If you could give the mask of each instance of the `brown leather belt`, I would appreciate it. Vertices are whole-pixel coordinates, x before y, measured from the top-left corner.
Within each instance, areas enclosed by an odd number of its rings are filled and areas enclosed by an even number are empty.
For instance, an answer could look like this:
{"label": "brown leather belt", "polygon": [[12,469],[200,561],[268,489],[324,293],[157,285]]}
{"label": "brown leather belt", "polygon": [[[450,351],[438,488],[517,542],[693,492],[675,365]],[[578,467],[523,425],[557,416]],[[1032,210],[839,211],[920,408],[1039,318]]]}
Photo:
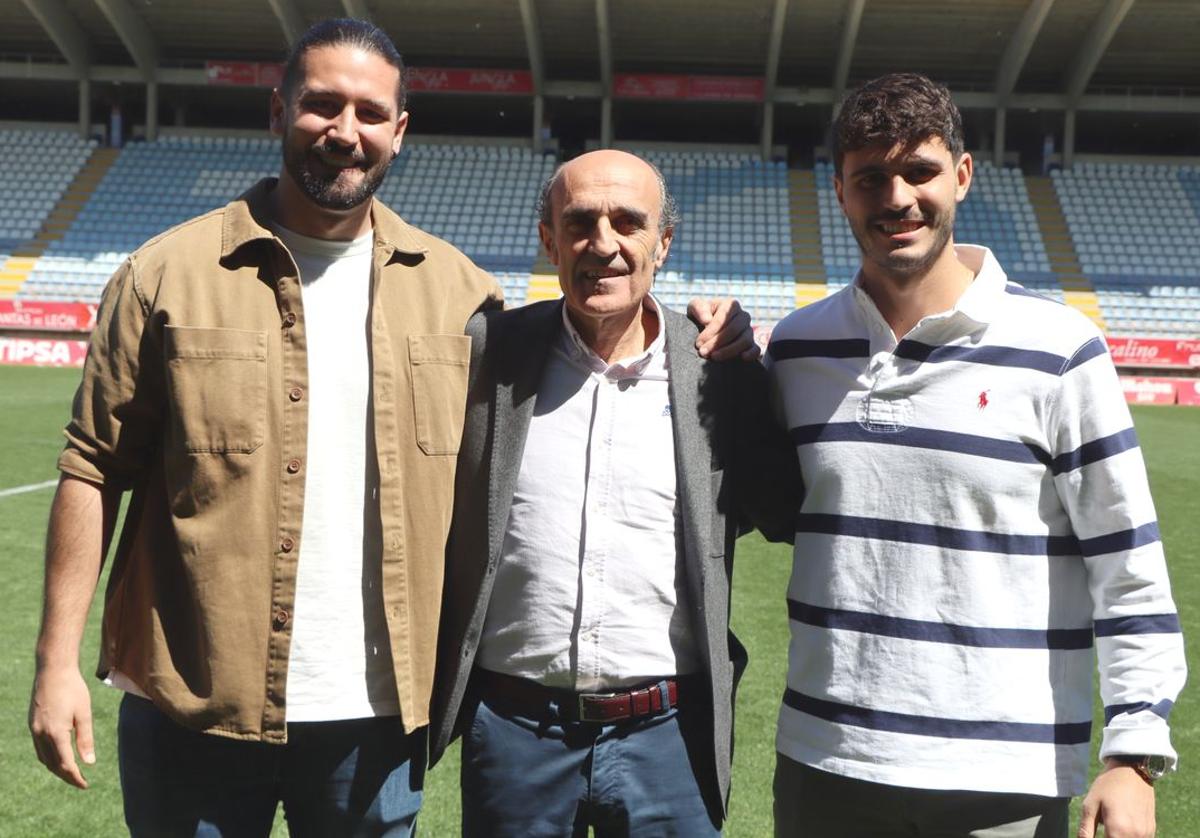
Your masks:
{"label": "brown leather belt", "polygon": [[489,701],[531,719],[556,718],[560,720],[599,723],[610,723],[658,715],[678,705],[680,690],[679,681],[672,677],[630,689],[603,693],[581,693],[544,686],[533,681],[477,668],[475,678],[482,695]]}

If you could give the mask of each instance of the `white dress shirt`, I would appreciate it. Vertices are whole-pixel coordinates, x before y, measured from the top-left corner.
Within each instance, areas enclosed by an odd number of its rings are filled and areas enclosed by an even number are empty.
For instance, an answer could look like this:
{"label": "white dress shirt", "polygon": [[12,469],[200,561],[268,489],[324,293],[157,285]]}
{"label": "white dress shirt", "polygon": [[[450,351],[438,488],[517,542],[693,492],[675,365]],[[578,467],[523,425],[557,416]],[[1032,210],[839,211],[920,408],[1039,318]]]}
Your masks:
{"label": "white dress shirt", "polygon": [[[563,330],[544,371],[525,447],[477,660],[481,668],[582,692],[630,685],[656,677],[688,673],[699,669],[694,639],[691,634],[678,529],[674,439],[668,388],[668,359],[662,330],[643,354],[609,365],[591,351],[572,325],[564,307]],[[644,305],[663,321],[657,303],[648,297]]]}

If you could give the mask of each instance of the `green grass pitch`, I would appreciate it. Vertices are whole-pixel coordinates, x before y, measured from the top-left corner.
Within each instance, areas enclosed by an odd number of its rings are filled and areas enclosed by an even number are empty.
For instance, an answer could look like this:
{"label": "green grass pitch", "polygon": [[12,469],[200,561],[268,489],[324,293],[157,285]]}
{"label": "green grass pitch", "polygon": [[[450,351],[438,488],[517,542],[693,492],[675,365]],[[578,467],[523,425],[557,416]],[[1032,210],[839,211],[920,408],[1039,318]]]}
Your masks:
{"label": "green grass pitch", "polygon": [[[0,497],[0,633],[5,651],[0,657],[0,777],[0,836],[104,836],[124,834],[116,763],[115,718],[118,693],[94,682],[92,687],[99,763],[86,772],[92,787],[84,793],[62,784],[36,762],[26,729],[25,717],[33,665],[32,654],[40,609],[43,535],[52,489]],[[751,664],[739,693],[732,810],[726,833],[735,838],[770,836],[774,723],[785,677],[787,630],[784,596],[790,561],[789,551],[749,536],[740,543],[734,587],[734,626],[751,653]],[[1178,605],[1187,639],[1190,670],[1199,671],[1200,625],[1200,409],[1144,407],[1133,411],[1149,468]],[[0,367],[0,490],[47,481],[56,477],[54,466],[78,371]],[[1163,838],[1190,838],[1200,833],[1200,711],[1190,686],[1172,714],[1173,740],[1181,755],[1181,769],[1158,786],[1159,835]],[[429,774],[420,833],[435,836],[458,835],[457,757],[454,753]],[[96,658],[98,601],[92,612],[83,654],[84,672],[90,672]],[[279,818],[275,834],[287,834]]]}

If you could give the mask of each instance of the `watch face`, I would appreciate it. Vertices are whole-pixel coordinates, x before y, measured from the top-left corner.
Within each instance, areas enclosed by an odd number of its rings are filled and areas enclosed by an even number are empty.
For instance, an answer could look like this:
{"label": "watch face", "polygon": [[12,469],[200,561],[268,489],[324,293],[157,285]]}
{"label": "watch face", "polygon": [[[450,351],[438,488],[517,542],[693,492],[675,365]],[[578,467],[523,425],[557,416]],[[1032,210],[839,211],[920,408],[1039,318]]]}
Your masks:
{"label": "watch face", "polygon": [[1144,764],[1145,769],[1150,778],[1156,780],[1165,775],[1167,768],[1167,758],[1158,754],[1146,757]]}

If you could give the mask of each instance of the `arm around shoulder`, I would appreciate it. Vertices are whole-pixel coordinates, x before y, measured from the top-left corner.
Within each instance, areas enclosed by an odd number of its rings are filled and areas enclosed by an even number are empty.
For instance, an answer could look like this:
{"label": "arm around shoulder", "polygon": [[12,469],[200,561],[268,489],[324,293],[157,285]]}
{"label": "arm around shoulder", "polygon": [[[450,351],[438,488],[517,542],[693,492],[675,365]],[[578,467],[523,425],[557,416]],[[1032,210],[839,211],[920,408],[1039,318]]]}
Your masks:
{"label": "arm around shoulder", "polygon": [[803,493],[801,474],[794,447],[785,428],[777,420],[771,406],[767,372],[759,362],[728,362],[726,366],[730,384],[727,395],[733,407],[733,477],[740,520],[748,528],[758,528],[767,540],[791,542],[794,538],[796,516]]}

